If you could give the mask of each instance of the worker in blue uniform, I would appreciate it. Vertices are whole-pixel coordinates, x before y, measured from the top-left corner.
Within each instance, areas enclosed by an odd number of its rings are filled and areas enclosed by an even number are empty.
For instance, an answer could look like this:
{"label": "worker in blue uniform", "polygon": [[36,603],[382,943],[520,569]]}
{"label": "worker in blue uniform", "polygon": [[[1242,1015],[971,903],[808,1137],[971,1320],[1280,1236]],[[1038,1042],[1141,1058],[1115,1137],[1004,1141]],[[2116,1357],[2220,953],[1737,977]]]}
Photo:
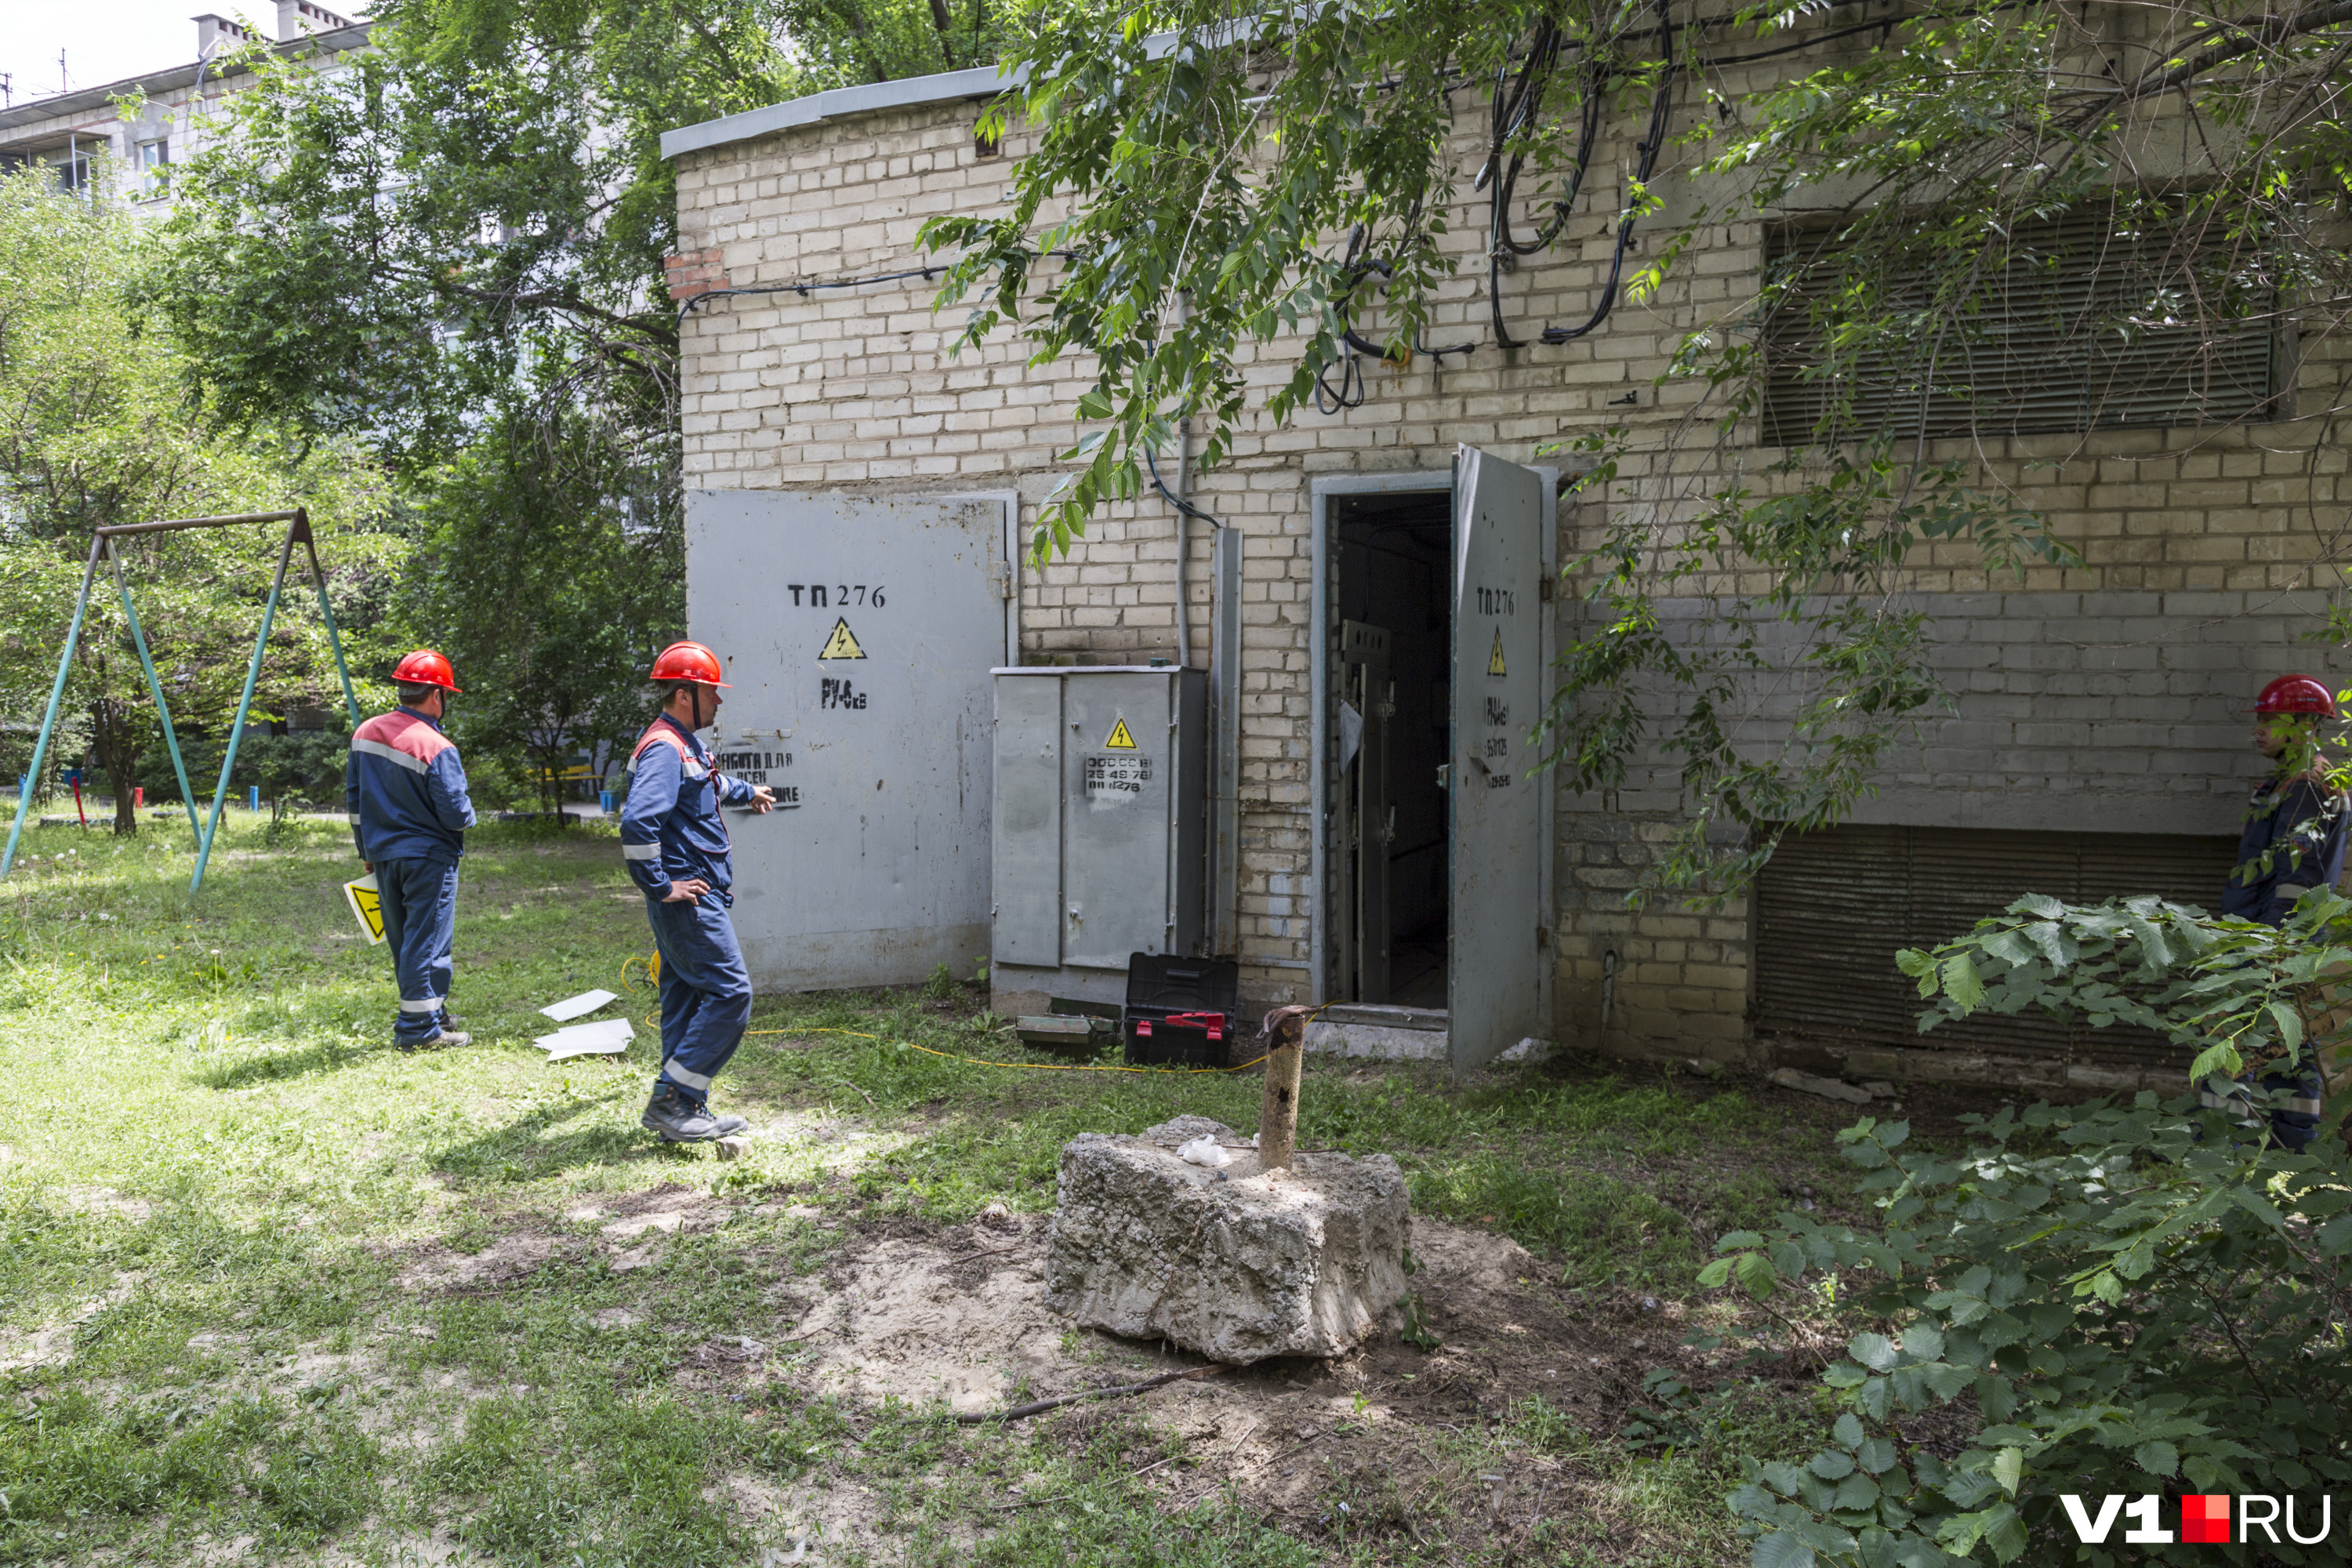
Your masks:
{"label": "worker in blue uniform", "polygon": [[726,684],[719,658],[700,644],[680,641],[658,655],[650,672],[663,697],[662,712],[642,735],[634,751],[620,828],[624,864],[646,898],[647,916],[658,952],[662,1062],[642,1124],[669,1142],[704,1142],[742,1131],[749,1124],[740,1117],[713,1115],[708,1101],[713,1080],[733,1055],[748,1025],[753,992],[731,921],[731,847],[720,806],[748,805],[763,814],[774,805],[772,790],[723,776],[698,733],[715,718]]}
{"label": "worker in blue uniform", "polygon": [[[2222,897],[2221,914],[2278,927],[2290,917],[2298,900],[2315,889],[2333,890],[2344,868],[2352,802],[2335,785],[2320,749],[2319,725],[2338,716],[2334,696],[2320,680],[2294,674],[2278,679],[2264,688],[2256,703],[2255,747],[2272,766],[2249,800],[2238,858]],[[2287,1149],[2302,1149],[2313,1142],[2323,1107],[2324,1079],[2307,1043],[2296,1052],[2242,1074],[2234,1093],[2206,1092],[2208,1104],[2251,1111],[2245,1094],[2255,1083],[2273,1095],[2268,1115],[2274,1140]]]}
{"label": "worker in blue uniform", "polygon": [[440,729],[447,695],[457,693],[451,663],[437,651],[424,649],[404,655],[393,672],[398,708],[362,723],[353,736],[346,764],[346,806],[360,859],[378,882],[381,915],[400,997],[394,1038],[403,1050],[470,1044],[446,1008],[452,981],[456,898],[466,829],[477,823],[458,749]]}

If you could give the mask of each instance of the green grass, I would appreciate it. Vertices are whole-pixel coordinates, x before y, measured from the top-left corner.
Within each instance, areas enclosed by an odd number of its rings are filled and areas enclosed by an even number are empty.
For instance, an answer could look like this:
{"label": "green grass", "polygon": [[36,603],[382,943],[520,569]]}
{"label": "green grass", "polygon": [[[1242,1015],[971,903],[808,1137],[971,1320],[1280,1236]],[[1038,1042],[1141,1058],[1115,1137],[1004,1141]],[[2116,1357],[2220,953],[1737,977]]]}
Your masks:
{"label": "green grass", "polygon": [[[734,1164],[657,1146],[635,1126],[648,1082],[649,1026],[628,1058],[541,1062],[536,1006],[593,985],[622,991],[625,964],[649,948],[639,901],[602,830],[511,826],[478,831],[464,868],[454,1005],[476,1037],[467,1049],[411,1056],[393,1049],[386,959],[356,941],[336,887],[356,871],[341,828],[297,824],[273,843],[238,815],[192,900],[184,828],[124,844],[67,827],[30,830],[0,910],[0,1563],[182,1561],[241,1542],[262,1562],[391,1561],[403,1545],[436,1539],[462,1561],[575,1565],[745,1563],[793,1541],[728,1503],[729,1478],[776,1488],[864,1489],[896,1563],[1277,1564],[1416,1559],[1602,1561],[1561,1512],[1535,1546],[1493,1547],[1458,1490],[1508,1455],[1552,1454],[1650,1542],[1648,1562],[1743,1558],[1717,1503],[1739,1452],[1795,1449],[1811,1409],[1759,1396],[1709,1409],[1685,1449],[1664,1456],[1526,1405],[1469,1431],[1418,1434],[1416,1483],[1370,1467],[1331,1473],[1322,1518],[1272,1518],[1213,1487],[1175,1514],[1131,1471],[1177,1449],[1145,1405],[997,1432],[778,1385],[734,1398],[680,1377],[691,1347],[772,1319],[772,1285],[824,1268],[856,1221],[966,1221],[990,1203],[1049,1209],[1057,1149],[1077,1131],[1132,1131],[1186,1110],[1255,1127],[1255,1078],[1004,1071],[919,1052],[1032,1060],[946,978],[900,993],[764,999],[719,1102],[843,1129],[840,1138],[763,1141]],[[1789,1183],[1840,1180],[1818,1128],[1800,1142],[1743,1095],[1632,1076],[1533,1072],[1496,1088],[1456,1093],[1431,1071],[1314,1065],[1302,1098],[1301,1143],[1399,1156],[1419,1211],[1512,1234],[1574,1291],[1686,1297],[1714,1235],[1769,1213]],[[720,1229],[673,1237],[653,1267],[618,1273],[570,1209],[670,1184],[751,1197]],[[494,1288],[417,1289],[404,1277],[521,1237],[540,1238],[545,1257]],[[1052,1507],[1003,1507],[1013,1482]]]}

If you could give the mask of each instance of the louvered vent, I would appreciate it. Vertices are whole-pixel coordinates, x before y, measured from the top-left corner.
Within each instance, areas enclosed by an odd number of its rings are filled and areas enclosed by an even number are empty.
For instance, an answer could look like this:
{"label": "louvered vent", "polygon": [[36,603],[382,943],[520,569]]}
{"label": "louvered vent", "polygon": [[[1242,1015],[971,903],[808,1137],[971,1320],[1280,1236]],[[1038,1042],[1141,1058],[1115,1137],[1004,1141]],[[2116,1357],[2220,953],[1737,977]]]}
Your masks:
{"label": "louvered vent", "polygon": [[1757,883],[1756,1003],[1758,1031],[1839,1046],[1982,1052],[2000,1058],[2043,1058],[2055,1068],[2164,1069],[2187,1067],[2181,1052],[2153,1033],[2119,1025],[2100,1028],[2060,1022],[2036,1011],[2004,1016],[1986,1013],[1918,1034],[1916,984],[1895,969],[1894,955],[1900,947],[1928,948],[1954,938],[2030,891],[2077,902],[2149,893],[2211,910],[2236,857],[2236,840],[2179,836],[2075,834],[1850,825],[1785,839]]}
{"label": "louvered vent", "polygon": [[1956,308],[1937,302],[1925,268],[1896,270],[1883,300],[1916,320],[1902,346],[1868,346],[1835,373],[1823,367],[1822,335],[1839,325],[1823,309],[1846,282],[1822,234],[1789,229],[1775,239],[1772,266],[1801,272],[1765,325],[1768,384],[1761,426],[1767,446],[1802,446],[1827,432],[1841,439],[2074,432],[2104,427],[2191,426],[2262,416],[2276,399],[2273,290],[2233,261],[2228,238],[2192,243],[2175,230],[2132,230],[2107,210],[2016,228],[2004,249],[1983,257],[1983,281]]}

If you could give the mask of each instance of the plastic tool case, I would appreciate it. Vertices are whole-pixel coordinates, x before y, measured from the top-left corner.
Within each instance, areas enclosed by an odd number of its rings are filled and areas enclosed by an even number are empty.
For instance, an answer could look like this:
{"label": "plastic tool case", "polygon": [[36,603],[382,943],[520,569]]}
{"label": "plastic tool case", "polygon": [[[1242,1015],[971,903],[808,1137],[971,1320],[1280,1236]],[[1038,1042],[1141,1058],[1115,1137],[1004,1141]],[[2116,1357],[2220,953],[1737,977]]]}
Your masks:
{"label": "plastic tool case", "polygon": [[1239,963],[1139,952],[1130,956],[1124,1012],[1125,1056],[1129,1064],[1167,1064],[1217,1068],[1230,1066],[1238,1000]]}

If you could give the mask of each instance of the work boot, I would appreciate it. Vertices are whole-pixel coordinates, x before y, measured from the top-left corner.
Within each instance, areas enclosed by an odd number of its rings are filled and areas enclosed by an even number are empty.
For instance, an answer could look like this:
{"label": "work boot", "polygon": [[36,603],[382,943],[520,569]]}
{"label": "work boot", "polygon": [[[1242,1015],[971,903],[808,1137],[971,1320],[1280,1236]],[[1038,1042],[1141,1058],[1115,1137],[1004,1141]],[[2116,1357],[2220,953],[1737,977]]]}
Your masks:
{"label": "work boot", "polygon": [[670,1084],[657,1082],[640,1125],[657,1133],[665,1142],[708,1142],[725,1135],[720,1123],[706,1108],[688,1100],[682,1090]]}
{"label": "work boot", "polygon": [[462,1017],[453,1015],[445,1007],[438,1012],[436,1021],[444,1032],[457,1032],[460,1029],[465,1021]]}
{"label": "work boot", "polygon": [[[706,1100],[698,1109],[710,1117],[715,1130],[709,1136],[715,1138],[735,1136],[750,1130],[750,1122],[742,1117],[710,1112]],[[669,1058],[665,1056],[661,1067],[665,1071]]]}
{"label": "work boot", "polygon": [[455,1048],[469,1046],[471,1041],[470,1034],[449,1029],[445,1026],[436,1036],[419,1042],[398,1042],[403,1052],[423,1049]]}

